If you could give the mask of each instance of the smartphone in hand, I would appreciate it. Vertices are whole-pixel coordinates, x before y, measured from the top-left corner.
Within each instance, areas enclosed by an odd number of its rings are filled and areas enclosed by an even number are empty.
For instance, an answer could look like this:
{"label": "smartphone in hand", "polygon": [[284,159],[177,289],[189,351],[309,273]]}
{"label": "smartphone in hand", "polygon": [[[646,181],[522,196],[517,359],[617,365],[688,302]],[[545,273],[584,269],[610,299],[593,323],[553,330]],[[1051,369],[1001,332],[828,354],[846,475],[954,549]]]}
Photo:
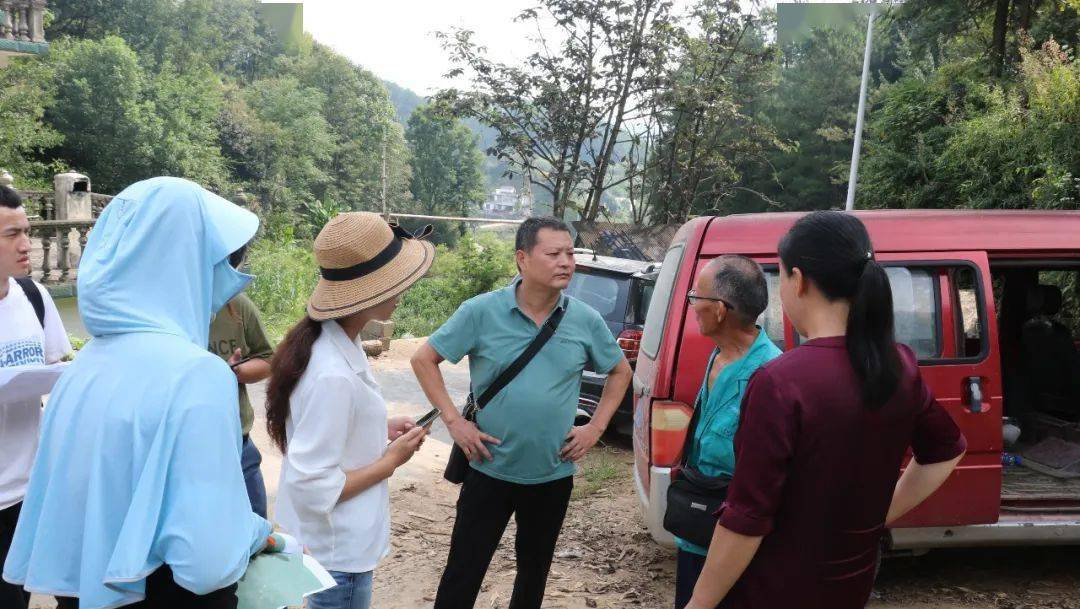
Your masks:
{"label": "smartphone in hand", "polygon": [[440,411],[436,408],[432,408],[432,409],[417,419],[415,424],[420,427],[429,427],[440,417]]}
{"label": "smartphone in hand", "polygon": [[234,370],[236,369],[236,367],[249,361],[256,358],[250,356],[241,359],[234,363],[230,364],[230,368]]}

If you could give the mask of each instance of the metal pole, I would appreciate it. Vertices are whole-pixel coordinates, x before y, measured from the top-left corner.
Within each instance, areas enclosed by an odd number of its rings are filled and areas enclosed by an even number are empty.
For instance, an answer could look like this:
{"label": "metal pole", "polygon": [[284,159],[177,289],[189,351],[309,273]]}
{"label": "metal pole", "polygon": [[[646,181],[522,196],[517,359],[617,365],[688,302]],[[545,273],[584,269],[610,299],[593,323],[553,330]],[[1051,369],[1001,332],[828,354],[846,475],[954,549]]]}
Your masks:
{"label": "metal pole", "polygon": [[861,79],[855,135],[850,169],[849,182],[845,210],[850,211],[854,210],[856,185],[857,185],[858,169],[861,147],[869,74],[869,68],[871,56],[873,26],[875,7],[873,0],[871,0],[871,6],[868,21]]}
{"label": "metal pole", "polygon": [[382,147],[381,189],[382,205],[384,218],[389,219],[387,204],[387,179],[386,156],[386,128],[384,124],[383,128]]}

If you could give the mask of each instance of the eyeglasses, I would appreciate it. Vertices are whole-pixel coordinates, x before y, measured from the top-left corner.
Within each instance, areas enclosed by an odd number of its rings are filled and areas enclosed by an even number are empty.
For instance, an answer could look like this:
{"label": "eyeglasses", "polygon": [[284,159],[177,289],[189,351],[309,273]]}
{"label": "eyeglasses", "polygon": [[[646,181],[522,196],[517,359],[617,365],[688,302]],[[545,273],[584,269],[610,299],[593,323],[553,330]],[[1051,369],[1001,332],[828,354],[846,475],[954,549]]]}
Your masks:
{"label": "eyeglasses", "polygon": [[695,290],[688,291],[687,298],[688,302],[692,305],[696,304],[699,301],[705,301],[718,302],[723,304],[730,310],[735,310],[734,306],[724,299],[716,297],[699,296]]}

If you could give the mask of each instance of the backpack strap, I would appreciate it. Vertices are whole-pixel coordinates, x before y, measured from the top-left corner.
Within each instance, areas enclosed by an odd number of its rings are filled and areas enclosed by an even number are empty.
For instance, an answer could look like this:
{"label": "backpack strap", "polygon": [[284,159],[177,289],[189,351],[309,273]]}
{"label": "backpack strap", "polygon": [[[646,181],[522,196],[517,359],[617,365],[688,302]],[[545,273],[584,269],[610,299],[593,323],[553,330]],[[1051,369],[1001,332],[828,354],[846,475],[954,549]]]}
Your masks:
{"label": "backpack strap", "polygon": [[38,287],[30,277],[15,278],[16,283],[20,286],[33,308],[40,325],[44,330],[45,326],[45,307],[43,297]]}

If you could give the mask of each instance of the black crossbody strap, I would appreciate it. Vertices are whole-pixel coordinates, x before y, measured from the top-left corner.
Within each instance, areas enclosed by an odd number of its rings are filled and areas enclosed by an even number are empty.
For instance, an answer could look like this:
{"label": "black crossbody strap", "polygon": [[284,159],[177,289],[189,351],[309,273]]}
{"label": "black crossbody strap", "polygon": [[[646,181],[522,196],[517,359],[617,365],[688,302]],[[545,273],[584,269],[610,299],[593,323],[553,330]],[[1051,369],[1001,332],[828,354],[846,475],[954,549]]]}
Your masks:
{"label": "black crossbody strap", "polygon": [[693,440],[700,417],[700,412],[704,405],[702,404],[700,397],[695,400],[694,411],[688,424],[681,455],[679,465],[684,466],[686,465]]}
{"label": "black crossbody strap", "polygon": [[[700,421],[700,415],[701,411],[704,406],[702,402],[700,392],[698,396],[695,400],[693,412],[687,428],[687,432],[685,437],[679,464],[683,466],[686,464],[697,426]],[[715,352],[710,357],[710,363],[707,369],[705,383],[708,383],[708,378],[711,371],[711,366],[715,364],[714,360]]]}
{"label": "black crossbody strap", "polygon": [[557,309],[548,319],[537,335],[528,346],[496,379],[482,394],[476,404],[477,408],[481,409],[514,379],[529,363],[555,333],[569,303],[567,298],[562,307]]}
{"label": "black crossbody strap", "polygon": [[37,318],[42,328],[45,326],[45,309],[43,297],[40,291],[33,281],[30,277],[15,278],[17,284],[22,288],[26,297],[31,304]]}

